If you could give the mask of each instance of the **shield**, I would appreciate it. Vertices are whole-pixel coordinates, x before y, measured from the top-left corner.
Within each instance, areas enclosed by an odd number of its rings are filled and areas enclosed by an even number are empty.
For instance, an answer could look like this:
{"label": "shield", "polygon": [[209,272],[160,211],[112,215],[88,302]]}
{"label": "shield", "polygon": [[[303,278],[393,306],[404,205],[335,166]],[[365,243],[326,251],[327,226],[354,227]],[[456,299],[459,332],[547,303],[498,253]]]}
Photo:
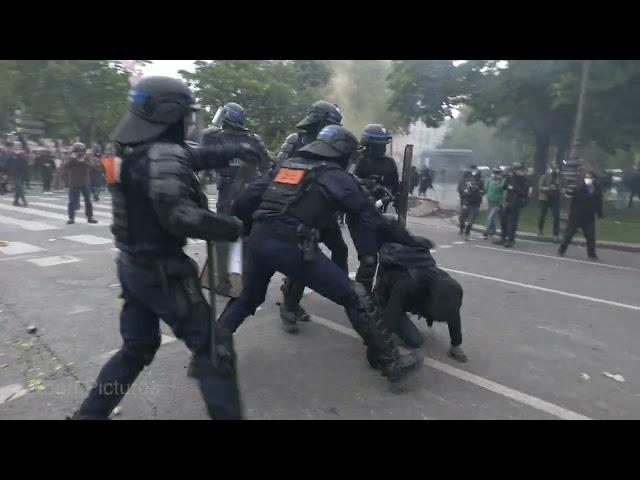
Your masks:
{"label": "shield", "polygon": [[402,179],[401,181],[400,190],[396,198],[396,203],[399,220],[402,225],[406,227],[406,220],[408,209],[408,196],[410,191],[411,179],[411,170],[413,154],[413,145],[410,144],[405,146],[403,161]]}
{"label": "shield", "polygon": [[[242,275],[245,270],[246,257],[243,253],[247,239],[240,239],[235,242],[212,242],[212,250],[216,260],[216,266],[214,275],[209,275],[209,261],[201,274],[201,280],[203,288],[210,289],[212,278],[215,294],[232,298],[236,298],[241,294],[243,286]],[[248,186],[252,182],[262,174],[265,166],[234,159],[230,164],[236,168],[231,184],[221,177],[218,181],[216,212],[220,214],[230,215],[232,206]],[[213,207],[210,202],[209,208]]]}

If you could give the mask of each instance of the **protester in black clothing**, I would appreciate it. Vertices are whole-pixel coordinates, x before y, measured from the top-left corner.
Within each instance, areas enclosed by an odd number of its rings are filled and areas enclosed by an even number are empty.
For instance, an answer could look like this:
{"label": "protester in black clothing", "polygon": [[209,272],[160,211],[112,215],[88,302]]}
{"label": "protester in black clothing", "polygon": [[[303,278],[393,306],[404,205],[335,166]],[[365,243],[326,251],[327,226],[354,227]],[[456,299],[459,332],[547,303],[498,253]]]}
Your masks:
{"label": "protester in black clothing", "polygon": [[602,190],[594,178],[593,172],[589,171],[585,174],[583,182],[572,189],[569,189],[566,194],[571,200],[568,223],[563,239],[558,252],[563,257],[573,237],[579,228],[582,230],[586,240],[588,257],[596,261],[597,257],[595,247],[596,243],[595,228],[595,217],[603,218],[603,207]]}
{"label": "protester in black clothing", "polygon": [[469,240],[470,232],[480,207],[484,193],[484,186],[481,174],[477,169],[473,169],[468,180],[463,184],[461,200],[462,206],[459,220],[460,234],[465,234],[465,240]]}
{"label": "protester in black clothing", "polygon": [[560,180],[557,167],[553,166],[548,173],[545,174],[539,179],[538,198],[540,206],[540,211],[538,223],[538,235],[542,237],[547,212],[550,211],[553,217],[553,238],[555,242],[559,241],[560,205]]}
{"label": "protester in black clothing", "polygon": [[26,154],[22,152],[16,153],[14,145],[8,141],[5,145],[8,152],[8,161],[9,167],[14,183],[15,193],[13,205],[16,206],[20,206],[20,200],[22,200],[22,206],[27,207],[27,204],[24,192],[24,184],[28,174],[28,163]]}
{"label": "protester in black clothing", "polygon": [[410,186],[410,193],[413,195],[416,188],[419,187],[420,181],[420,176],[416,167],[412,165],[411,169]]}
{"label": "protester in black clothing", "polygon": [[52,151],[47,150],[41,155],[40,162],[40,167],[43,183],[43,191],[47,192],[50,191],[54,172],[56,168]]}
{"label": "protester in black clothing", "polygon": [[460,208],[462,209],[463,203],[463,194],[466,184],[470,180],[472,176],[471,169],[467,169],[465,168],[462,173],[462,177],[459,181],[457,186],[457,190],[459,197],[460,204]]}
{"label": "protester in black clothing", "polygon": [[420,173],[419,186],[419,196],[426,196],[426,191],[429,189],[433,189],[433,183],[432,185],[433,180],[432,175],[430,169],[425,167]]}
{"label": "protester in black clothing", "polygon": [[462,303],[463,291],[459,283],[438,267],[430,252],[433,245],[427,238],[413,237],[415,245],[401,245],[397,243],[384,243],[379,250],[379,269],[374,293],[377,303],[381,307],[385,324],[404,341],[406,345],[412,348],[418,348],[424,341],[423,335],[407,316],[407,311],[425,318],[429,327],[435,322],[447,322],[452,343],[447,355],[461,362],[467,362],[467,357],[461,347],[462,339],[460,311]]}
{"label": "protester in black clothing", "polygon": [[503,187],[502,213],[501,226],[501,238],[493,243],[505,245],[504,246],[508,248],[513,247],[521,209],[525,207],[529,200],[529,188],[526,177],[526,172],[522,164],[515,162],[508,174]]}

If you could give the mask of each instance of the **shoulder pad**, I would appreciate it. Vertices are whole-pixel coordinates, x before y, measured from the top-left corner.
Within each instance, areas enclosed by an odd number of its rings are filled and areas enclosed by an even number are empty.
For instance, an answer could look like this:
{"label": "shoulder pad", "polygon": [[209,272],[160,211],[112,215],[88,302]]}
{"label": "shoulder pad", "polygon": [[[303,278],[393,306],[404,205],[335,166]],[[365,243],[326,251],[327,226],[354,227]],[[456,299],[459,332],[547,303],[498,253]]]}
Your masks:
{"label": "shoulder pad", "polygon": [[294,144],[299,142],[299,134],[297,133],[293,133],[289,135],[288,135],[285,140],[284,143],[292,143]]}
{"label": "shoulder pad", "polygon": [[202,137],[204,137],[208,135],[217,134],[222,132],[222,128],[216,125],[213,126],[208,128],[202,131]]}
{"label": "shoulder pad", "polygon": [[186,160],[189,156],[189,152],[184,148],[179,145],[171,143],[154,143],[150,148],[148,152],[149,159],[153,161],[172,160],[170,159],[181,160]]}

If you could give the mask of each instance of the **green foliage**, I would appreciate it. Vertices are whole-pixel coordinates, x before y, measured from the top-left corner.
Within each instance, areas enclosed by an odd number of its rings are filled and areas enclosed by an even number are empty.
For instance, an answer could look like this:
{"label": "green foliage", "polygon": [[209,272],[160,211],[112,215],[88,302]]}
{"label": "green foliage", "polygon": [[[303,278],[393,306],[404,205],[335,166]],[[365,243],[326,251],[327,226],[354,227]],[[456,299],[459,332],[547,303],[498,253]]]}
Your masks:
{"label": "green foliage", "polygon": [[0,129],[6,132],[11,126],[11,117],[14,109],[24,109],[32,119],[44,122],[46,136],[70,139],[78,136],[86,143],[107,141],[110,132],[127,108],[126,100],[129,87],[128,76],[124,69],[112,61],[90,60],[8,60],[0,62],[0,105],[2,112],[0,119]]}
{"label": "green foliage", "polygon": [[330,77],[330,71],[325,63],[318,61],[244,60],[218,60],[212,62],[196,61],[194,73],[182,71],[180,72],[190,86],[196,90],[199,101],[206,107],[205,119],[208,125],[218,107],[228,102],[237,102],[245,108],[247,115],[247,126],[260,135],[270,149],[278,149],[287,134],[294,132],[296,123],[303,117],[310,104],[319,99]]}

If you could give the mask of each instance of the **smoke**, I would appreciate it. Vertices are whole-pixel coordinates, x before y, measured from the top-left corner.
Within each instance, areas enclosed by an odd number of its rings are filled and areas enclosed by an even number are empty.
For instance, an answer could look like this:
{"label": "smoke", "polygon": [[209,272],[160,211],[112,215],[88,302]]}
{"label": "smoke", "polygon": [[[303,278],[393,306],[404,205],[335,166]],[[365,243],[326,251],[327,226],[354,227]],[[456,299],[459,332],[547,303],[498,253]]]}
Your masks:
{"label": "smoke", "polygon": [[342,112],[344,126],[358,135],[368,123],[382,123],[393,131],[395,124],[392,113],[387,108],[389,93],[387,86],[386,79],[391,69],[391,62],[387,60],[327,60],[332,73],[327,89],[326,100],[337,104]]}

